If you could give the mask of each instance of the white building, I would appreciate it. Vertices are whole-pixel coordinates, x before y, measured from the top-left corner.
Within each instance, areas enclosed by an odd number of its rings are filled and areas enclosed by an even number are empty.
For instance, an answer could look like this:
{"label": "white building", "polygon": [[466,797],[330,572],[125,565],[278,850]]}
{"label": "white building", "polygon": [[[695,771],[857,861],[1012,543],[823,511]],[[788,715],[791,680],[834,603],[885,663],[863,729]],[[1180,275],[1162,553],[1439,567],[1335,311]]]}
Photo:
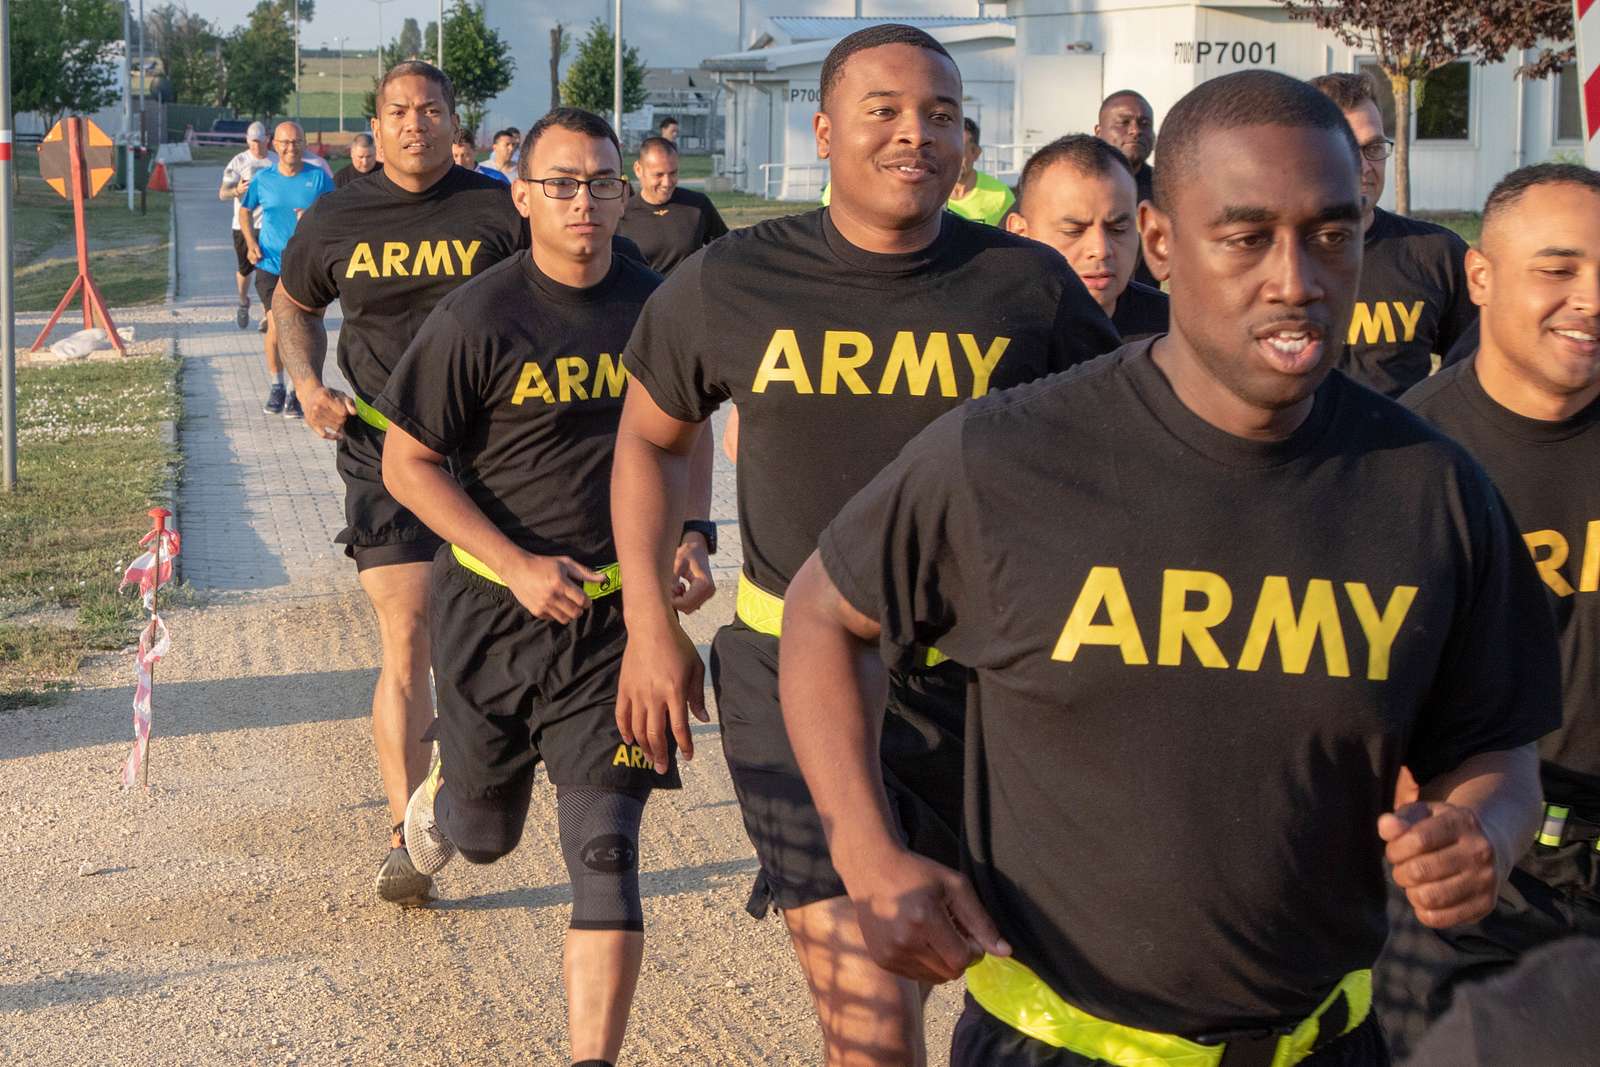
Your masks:
{"label": "white building", "polygon": [[[753,49],[710,57],[703,61],[702,68],[719,76],[724,86],[723,108],[726,118],[726,171],[737,189],[775,199],[816,200],[826,179],[826,166],[817,160],[812,120],[820,105],[819,78],[822,63],[837,40],[868,25],[897,20],[886,16],[871,18],[776,18],[768,20]],[[963,111],[980,125],[985,145],[1009,145],[1013,140],[1016,27],[1007,19],[913,18],[903,19],[928,31],[951,53],[963,75]]]}
{"label": "white building", "polygon": [[[1162,0],[1011,0],[1005,11],[1016,19],[1016,139],[1036,146],[1065,133],[1092,129],[1099,100],[1113,91],[1131,87],[1150,99],[1158,121],[1184,93],[1206,79],[1250,67],[1268,67],[1302,79],[1334,71],[1374,70],[1385,95],[1391,133],[1393,108],[1384,79],[1371,58],[1310,23],[1291,20],[1276,0],[1230,0],[1226,3]],[[1522,60],[1514,56],[1494,65],[1453,64],[1432,76],[1419,96],[1411,157],[1412,207],[1419,210],[1478,210],[1495,182],[1514,167],[1563,155],[1580,162],[1582,149],[1576,78],[1570,68],[1559,77],[1530,82],[1512,76]],[[1392,204],[1393,180],[1384,203]]]}
{"label": "white building", "polygon": [[[888,15],[971,16],[978,12],[977,0],[714,0],[690,3],[685,0],[624,0],[624,43],[638,47],[642,63],[653,68],[697,68],[705,57],[748,47],[769,29],[765,21],[774,16],[850,16],[858,12],[879,21]],[[537,0],[479,0],[487,22],[506,40],[518,62],[510,88],[490,103],[485,125],[491,130],[513,125],[524,130],[550,107],[550,31],[559,20],[572,42],[569,58],[594,19],[611,25],[612,0],[569,0],[557,6]]]}

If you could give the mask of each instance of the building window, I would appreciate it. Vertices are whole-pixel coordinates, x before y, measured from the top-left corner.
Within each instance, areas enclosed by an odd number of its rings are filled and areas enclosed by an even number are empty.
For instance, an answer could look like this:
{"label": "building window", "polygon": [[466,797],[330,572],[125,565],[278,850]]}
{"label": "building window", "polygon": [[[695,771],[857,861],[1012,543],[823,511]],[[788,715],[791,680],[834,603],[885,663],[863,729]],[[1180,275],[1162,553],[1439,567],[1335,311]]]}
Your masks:
{"label": "building window", "polygon": [[1466,140],[1470,138],[1471,70],[1467,62],[1454,62],[1434,71],[1417,87],[1416,136],[1418,140]]}
{"label": "building window", "polygon": [[1558,72],[1555,86],[1556,108],[1556,140],[1561,141],[1583,142],[1583,125],[1579,93],[1580,81],[1575,63],[1566,63]]}
{"label": "building window", "polygon": [[[1415,140],[1470,140],[1471,88],[1471,72],[1469,62],[1456,62],[1439,69],[1423,80],[1413,84],[1413,136]],[[1388,75],[1370,58],[1357,61],[1357,70],[1368,74],[1375,83],[1377,101],[1386,135],[1393,137],[1395,132],[1395,99]]]}

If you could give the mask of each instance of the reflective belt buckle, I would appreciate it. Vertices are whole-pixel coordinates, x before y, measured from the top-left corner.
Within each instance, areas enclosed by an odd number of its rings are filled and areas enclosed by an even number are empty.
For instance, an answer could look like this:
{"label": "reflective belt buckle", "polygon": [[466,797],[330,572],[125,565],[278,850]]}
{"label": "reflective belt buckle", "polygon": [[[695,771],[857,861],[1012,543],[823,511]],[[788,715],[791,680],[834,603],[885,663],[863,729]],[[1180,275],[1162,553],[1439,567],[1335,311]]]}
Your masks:
{"label": "reflective belt buckle", "polygon": [[620,572],[620,564],[614,563],[605,566],[592,568],[603,575],[601,582],[584,581],[583,585],[584,591],[592,599],[597,599],[619,591],[621,587]]}

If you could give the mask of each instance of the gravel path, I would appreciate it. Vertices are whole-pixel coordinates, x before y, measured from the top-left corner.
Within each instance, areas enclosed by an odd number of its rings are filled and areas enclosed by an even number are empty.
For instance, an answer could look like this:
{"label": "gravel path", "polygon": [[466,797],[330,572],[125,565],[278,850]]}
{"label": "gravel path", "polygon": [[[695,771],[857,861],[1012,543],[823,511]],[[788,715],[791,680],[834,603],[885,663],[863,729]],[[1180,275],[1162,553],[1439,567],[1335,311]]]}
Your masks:
{"label": "gravel path", "polygon": [[[259,335],[231,327],[231,251],[210,168],[179,167],[179,304],[142,318],[176,334],[185,360],[187,478],[180,516],[198,602],[168,613],[174,650],[158,669],[150,792],[121,793],[116,776],[129,742],[130,663],[122,655],[89,663],[78,690],[53,706],[0,715],[0,1052],[5,1064],[566,1064],[559,949],[570,898],[557,844],[552,792],[536,797],[519,850],[490,868],[455,863],[442,876],[439,904],[407,913],[376,900],[370,882],[383,853],[385,821],[366,719],[378,648],[372,613],[329,541],[339,518],[331,461],[303,428],[259,415]],[[684,767],[685,790],[652,799],[641,844],[648,948],[623,1064],[816,1064],[820,1047],[806,992],[778,919],[755,923],[742,910],[754,866],[713,725],[698,727],[699,758]],[[691,622],[701,648],[730,612],[738,557],[731,468],[719,466],[715,509],[725,531],[718,599]],[[959,994],[947,986],[934,998],[929,1043],[940,1066]]]}

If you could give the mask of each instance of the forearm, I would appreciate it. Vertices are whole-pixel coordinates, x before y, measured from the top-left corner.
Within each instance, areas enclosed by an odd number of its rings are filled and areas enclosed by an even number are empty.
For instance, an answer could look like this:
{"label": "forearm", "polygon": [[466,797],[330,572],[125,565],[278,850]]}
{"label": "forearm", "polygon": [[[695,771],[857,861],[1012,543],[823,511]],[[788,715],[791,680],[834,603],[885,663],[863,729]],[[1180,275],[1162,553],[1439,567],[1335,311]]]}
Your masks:
{"label": "forearm", "polygon": [[247,247],[252,251],[258,251],[253,222],[253,216],[250,210],[241,205],[236,208],[236,215],[240,230]]}
{"label": "forearm", "polygon": [[393,455],[393,450],[386,448],[382,467],[384,484],[396,500],[414,513],[428,527],[442,538],[461,548],[486,564],[498,574],[507,574],[522,551],[489,520],[450,474],[438,463],[425,458]]}
{"label": "forearm", "polygon": [[784,722],[797,760],[825,828],[834,863],[848,883],[853,873],[900,846],[886,797],[878,748],[888,691],[887,672],[875,647],[840,620],[841,598],[814,554],[788,586],[780,651],[779,683]]}
{"label": "forearm", "polygon": [[279,299],[275,299],[272,311],[277,329],[277,341],[279,356],[297,391],[301,393],[308,393],[321,385],[327,346],[327,333],[321,313],[308,312],[283,295],[280,286]]}
{"label": "forearm", "polygon": [[234,199],[238,196],[237,183],[229,181],[224,181],[219,188],[219,200],[226,201]]}
{"label": "forearm", "polygon": [[1541,816],[1542,797],[1537,749],[1532,744],[1511,750],[1483,753],[1468,759],[1453,771],[1435,778],[1422,788],[1420,798],[1425,801],[1440,801],[1472,810],[1484,834],[1494,847],[1496,872],[1501,883],[1530,846],[1538,829]]}
{"label": "forearm", "polygon": [[691,456],[676,454],[623,427],[617,435],[611,492],[613,533],[624,583],[622,595],[625,619],[629,628],[646,628],[677,620],[668,595],[674,573],[674,558],[690,491]]}

